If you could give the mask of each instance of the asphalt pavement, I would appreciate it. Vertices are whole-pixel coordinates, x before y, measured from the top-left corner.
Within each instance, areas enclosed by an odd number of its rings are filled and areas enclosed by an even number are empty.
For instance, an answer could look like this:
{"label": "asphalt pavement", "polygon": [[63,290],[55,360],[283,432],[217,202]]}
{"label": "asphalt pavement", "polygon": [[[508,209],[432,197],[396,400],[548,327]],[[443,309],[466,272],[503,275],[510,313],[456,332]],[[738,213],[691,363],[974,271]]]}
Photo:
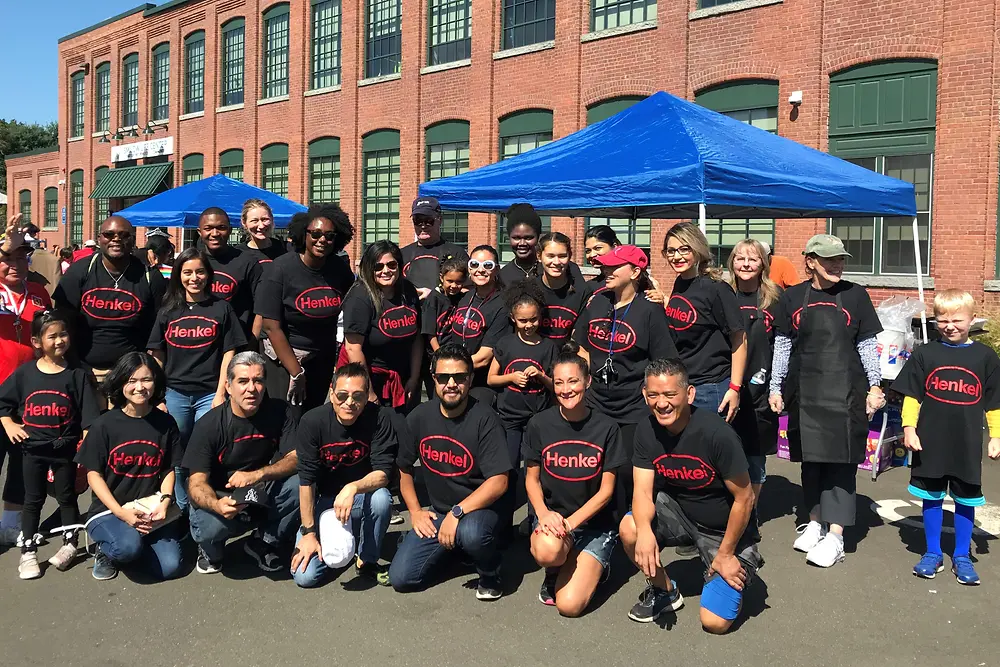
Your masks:
{"label": "asphalt pavement", "polygon": [[[17,550],[0,554],[0,665],[157,666],[347,665],[389,667],[577,665],[880,666],[944,664],[977,667],[1000,663],[1000,555],[993,552],[1000,529],[1000,507],[992,503],[979,512],[973,553],[983,584],[963,588],[947,570],[931,581],[914,578],[910,570],[924,549],[919,510],[906,493],[907,471],[891,469],[874,482],[859,471],[859,525],[847,534],[847,561],[827,570],[812,567],[791,547],[801,495],[797,466],[770,456],[761,507],[763,570],[746,597],[744,614],[731,633],[720,638],[703,633],[698,622],[701,564],[666,550],[663,557],[686,599],[686,607],[651,624],[637,624],[626,617],[645,581],[617,550],[610,578],[582,619],[565,619],[536,600],[542,574],[531,559],[523,538],[506,553],[504,564],[506,595],[497,602],[478,602],[474,596],[475,574],[459,566],[441,573],[442,582],[425,592],[402,595],[389,589],[362,587],[349,570],[315,590],[299,590],[286,574],[264,576],[236,541],[229,545],[223,573],[210,575],[192,572],[179,580],[151,585],[122,575],[110,582],[96,582],[91,576],[92,559],[79,560],[67,573],[48,568],[40,580],[21,582],[17,577]],[[1000,505],[1000,463],[983,464],[986,499]],[[393,527],[382,555],[391,558],[401,527]],[[952,515],[946,512],[944,549],[953,546]],[[59,546],[56,540],[39,551],[48,559]]]}

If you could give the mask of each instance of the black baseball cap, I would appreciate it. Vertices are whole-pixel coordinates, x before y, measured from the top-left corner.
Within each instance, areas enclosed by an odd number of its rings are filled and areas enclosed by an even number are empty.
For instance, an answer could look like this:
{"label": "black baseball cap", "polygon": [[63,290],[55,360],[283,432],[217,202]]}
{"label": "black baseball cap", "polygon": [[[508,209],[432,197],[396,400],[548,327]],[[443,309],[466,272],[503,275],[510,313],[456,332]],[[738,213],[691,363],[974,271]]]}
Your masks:
{"label": "black baseball cap", "polygon": [[230,495],[237,504],[255,506],[267,508],[271,506],[271,501],[264,483],[259,483],[245,487],[236,488]]}
{"label": "black baseball cap", "polygon": [[441,207],[439,201],[433,197],[419,197],[412,203],[411,218],[419,215],[436,218],[441,216]]}

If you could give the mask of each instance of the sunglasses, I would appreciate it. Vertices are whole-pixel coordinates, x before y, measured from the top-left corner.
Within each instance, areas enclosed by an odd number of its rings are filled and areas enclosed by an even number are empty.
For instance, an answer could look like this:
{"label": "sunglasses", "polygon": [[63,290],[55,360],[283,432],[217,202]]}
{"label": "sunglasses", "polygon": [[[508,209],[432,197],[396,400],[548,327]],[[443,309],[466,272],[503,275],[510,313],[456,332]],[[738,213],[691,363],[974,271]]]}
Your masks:
{"label": "sunglasses", "polygon": [[378,273],[387,268],[392,271],[398,270],[398,262],[394,260],[384,263],[379,262],[374,265],[374,272]]}
{"label": "sunglasses", "polygon": [[664,254],[668,257],[676,255],[685,256],[691,255],[693,251],[691,247],[686,245],[673,248],[668,247],[664,250]]}
{"label": "sunglasses", "polygon": [[135,236],[130,232],[121,232],[107,231],[103,231],[99,234],[105,239],[110,241],[117,239],[124,241],[132,240]]}
{"label": "sunglasses", "polygon": [[431,227],[438,221],[434,218],[420,217],[415,217],[413,221],[414,226],[421,227]]}
{"label": "sunglasses", "polygon": [[461,372],[459,373],[433,373],[432,375],[438,385],[446,386],[452,379],[458,385],[465,385],[469,380],[471,373],[467,372]]}
{"label": "sunglasses", "polygon": [[488,260],[480,262],[479,260],[471,259],[468,262],[468,267],[470,271],[479,269],[481,267],[487,271],[493,271],[497,267],[497,263],[492,260]]}
{"label": "sunglasses", "polygon": [[334,398],[338,404],[345,404],[350,398],[356,404],[363,404],[367,402],[368,394],[359,391],[351,393],[344,391],[333,393]]}
{"label": "sunglasses", "polygon": [[307,230],[310,236],[314,240],[318,240],[323,238],[329,243],[334,243],[337,237],[337,232],[333,231],[311,230]]}

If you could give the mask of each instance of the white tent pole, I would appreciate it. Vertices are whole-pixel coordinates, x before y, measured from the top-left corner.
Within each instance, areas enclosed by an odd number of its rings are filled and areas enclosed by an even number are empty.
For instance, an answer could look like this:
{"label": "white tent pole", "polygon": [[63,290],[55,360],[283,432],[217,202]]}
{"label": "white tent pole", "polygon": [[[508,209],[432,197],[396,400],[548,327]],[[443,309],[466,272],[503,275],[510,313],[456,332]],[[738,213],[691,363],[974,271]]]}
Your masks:
{"label": "white tent pole", "polygon": [[[924,304],[924,288],[923,284],[921,255],[919,246],[918,225],[918,218],[914,217],[912,223],[912,229],[917,281],[919,301]],[[925,309],[920,311],[922,336],[925,345],[928,341],[927,326]]]}
{"label": "white tent pole", "polygon": [[699,203],[699,226],[702,233],[705,234],[707,229],[706,214],[706,207],[704,203]]}

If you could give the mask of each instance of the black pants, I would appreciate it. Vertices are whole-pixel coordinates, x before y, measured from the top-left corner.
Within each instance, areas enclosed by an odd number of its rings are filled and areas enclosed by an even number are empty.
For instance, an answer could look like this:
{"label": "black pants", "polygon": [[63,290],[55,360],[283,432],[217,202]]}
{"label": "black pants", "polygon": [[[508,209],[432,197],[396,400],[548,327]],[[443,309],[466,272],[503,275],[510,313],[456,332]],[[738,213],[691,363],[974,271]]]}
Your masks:
{"label": "black pants", "polygon": [[[300,364],[305,371],[305,394],[301,406],[291,406],[296,419],[309,410],[324,404],[327,400],[331,381],[335,369],[337,357],[335,353],[328,352],[313,354]],[[280,400],[286,400],[290,375],[280,362],[272,360],[265,356],[267,362],[266,373],[266,387],[269,395]]]}
{"label": "black pants", "polygon": [[855,525],[856,505],[856,488],[857,464],[802,462],[801,467],[801,479],[805,508],[811,515],[815,514],[819,517],[819,521],[844,526],[851,526]]}
{"label": "black pants", "polygon": [[626,454],[626,463],[617,470],[615,496],[615,506],[616,520],[620,521],[631,509],[633,493],[633,469],[632,462],[636,424],[619,423],[621,438]]}
{"label": "black pants", "polygon": [[[53,472],[54,495],[58,503],[62,525],[72,525],[80,522],[75,485],[76,465],[73,460],[75,449],[70,446],[56,448],[48,447],[35,447],[24,450],[22,465],[25,493],[25,499],[22,517],[22,532],[27,542],[38,531],[41,511],[47,495],[47,474],[50,467]],[[30,547],[26,546],[26,550],[32,550],[36,547],[32,542]]]}
{"label": "black pants", "polygon": [[0,427],[0,470],[3,466],[4,458],[7,459],[8,464],[2,496],[4,502],[20,506],[24,504],[25,492],[23,478],[21,447],[10,442],[4,430]]}

